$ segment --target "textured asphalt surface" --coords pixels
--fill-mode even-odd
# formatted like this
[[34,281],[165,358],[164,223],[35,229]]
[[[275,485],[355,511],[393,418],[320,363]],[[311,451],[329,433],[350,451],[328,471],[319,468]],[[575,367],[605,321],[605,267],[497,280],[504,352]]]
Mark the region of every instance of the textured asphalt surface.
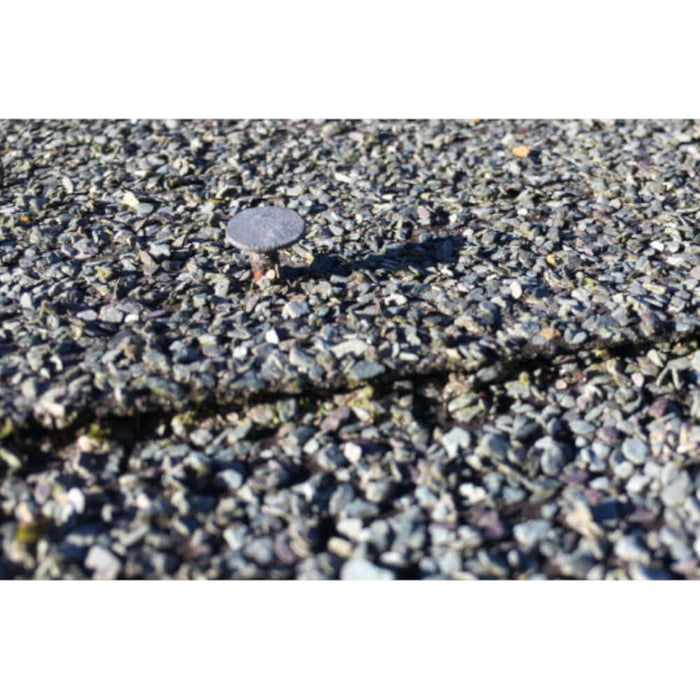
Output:
[[[0,123],[0,522],[2,578],[697,578],[700,549],[700,357],[699,126],[694,121],[230,121],[134,122],[4,121]],[[290,207],[307,220],[307,237],[281,254],[281,279],[254,283],[246,254],[225,242],[226,223],[236,212],[260,205]]]

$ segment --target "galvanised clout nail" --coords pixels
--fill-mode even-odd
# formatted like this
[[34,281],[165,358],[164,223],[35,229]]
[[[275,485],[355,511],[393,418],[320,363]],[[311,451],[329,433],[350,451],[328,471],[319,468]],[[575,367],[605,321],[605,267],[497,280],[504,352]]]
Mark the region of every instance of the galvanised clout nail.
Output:
[[255,281],[259,282],[264,278],[275,278],[278,261],[278,250],[288,247],[304,237],[306,226],[304,219],[293,210],[282,207],[260,207],[241,211],[231,219],[227,227],[227,238],[232,245],[250,253],[250,263]]

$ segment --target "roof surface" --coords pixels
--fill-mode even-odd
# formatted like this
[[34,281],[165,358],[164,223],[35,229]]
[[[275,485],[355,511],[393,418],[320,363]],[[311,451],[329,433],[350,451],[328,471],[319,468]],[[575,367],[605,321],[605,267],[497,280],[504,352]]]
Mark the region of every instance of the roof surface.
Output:
[[[697,193],[700,131],[694,121],[138,121],[17,121],[0,122],[4,174],[0,206],[0,578],[700,578],[700,212]],[[313,224],[310,235],[289,250],[281,281],[253,287],[246,255],[225,240],[230,213],[260,206],[288,207]]]

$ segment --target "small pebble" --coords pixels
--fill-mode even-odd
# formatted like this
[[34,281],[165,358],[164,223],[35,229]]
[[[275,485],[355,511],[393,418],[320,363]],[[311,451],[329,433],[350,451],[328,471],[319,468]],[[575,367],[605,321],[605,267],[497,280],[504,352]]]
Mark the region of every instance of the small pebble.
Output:
[[342,567],[340,575],[341,580],[371,580],[375,581],[382,580],[391,580],[395,579],[394,573],[390,570],[376,565],[366,560],[357,558],[349,559]]

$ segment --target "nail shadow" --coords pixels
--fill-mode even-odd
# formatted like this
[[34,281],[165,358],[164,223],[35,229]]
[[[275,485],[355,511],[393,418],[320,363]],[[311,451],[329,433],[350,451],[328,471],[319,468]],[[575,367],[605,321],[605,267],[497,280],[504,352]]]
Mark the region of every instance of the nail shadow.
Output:
[[378,271],[383,270],[394,272],[401,270],[410,270],[422,277],[434,271],[437,264],[454,263],[458,260],[460,251],[464,246],[464,240],[462,236],[454,234],[428,236],[421,241],[410,240],[404,243],[388,245],[384,253],[356,254],[343,258],[333,253],[322,255],[315,259],[309,268],[288,269],[284,271],[292,278],[299,278],[310,272],[315,275],[326,278],[333,274],[347,276],[356,270]]

